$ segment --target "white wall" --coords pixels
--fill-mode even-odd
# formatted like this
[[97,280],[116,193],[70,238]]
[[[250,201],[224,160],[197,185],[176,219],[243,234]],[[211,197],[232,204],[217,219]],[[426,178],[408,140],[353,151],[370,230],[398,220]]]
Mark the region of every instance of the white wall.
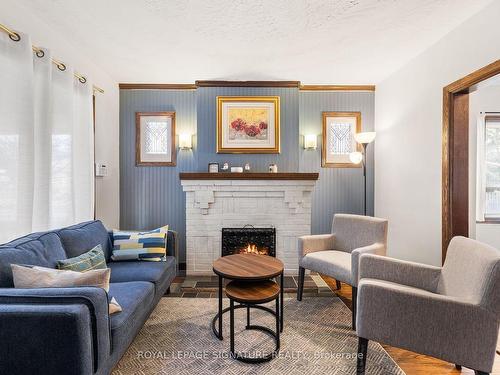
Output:
[[500,12],[500,1],[495,1],[389,77],[377,85],[375,126],[377,133],[375,145],[375,215],[389,219],[389,256],[437,265],[441,265],[441,147],[442,125],[442,90],[444,86],[500,58],[500,28],[497,23]]
[[482,223],[476,223],[476,169],[477,143],[477,118],[481,112],[500,112],[500,85],[497,84],[484,87],[480,87],[469,95],[469,217],[469,233],[470,237],[500,249],[500,224]]
[[54,56],[84,75],[96,85],[105,90],[104,94],[96,93],[96,137],[95,145],[97,162],[101,162],[108,165],[109,171],[109,176],[104,178],[98,178],[96,182],[96,202],[97,218],[101,219],[108,228],[117,228],[119,224],[119,153],[118,149],[119,133],[119,92],[117,83],[113,81],[109,75],[94,64],[88,56],[82,54],[71,39],[71,35],[61,35],[55,32],[41,19],[36,16],[33,11],[20,5],[14,0],[1,0],[0,5],[0,22],[8,27],[30,35],[32,42],[38,46],[49,48]]

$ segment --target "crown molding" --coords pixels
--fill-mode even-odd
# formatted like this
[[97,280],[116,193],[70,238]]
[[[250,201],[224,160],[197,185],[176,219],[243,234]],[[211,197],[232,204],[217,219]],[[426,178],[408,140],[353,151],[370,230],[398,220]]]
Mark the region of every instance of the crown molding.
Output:
[[197,80],[195,83],[197,87],[277,87],[296,88],[300,87],[300,81],[235,81],[213,80]]
[[301,85],[299,90],[306,91],[375,91],[375,85]]
[[172,90],[193,90],[197,88],[195,84],[160,84],[138,83],[119,83],[119,89],[130,90],[142,90],[151,89]]
[[128,90],[194,90],[200,87],[265,87],[288,88],[297,88],[302,91],[375,91],[375,85],[303,85],[298,81],[235,81],[213,80],[198,80],[193,84],[172,84],[166,83],[162,84],[148,83],[119,83],[119,89]]

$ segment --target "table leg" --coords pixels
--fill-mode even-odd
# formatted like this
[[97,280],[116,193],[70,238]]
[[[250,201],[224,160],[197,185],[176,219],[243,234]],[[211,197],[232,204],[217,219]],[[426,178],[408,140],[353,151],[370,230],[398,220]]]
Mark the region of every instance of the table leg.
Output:
[[284,301],[284,270],[281,274],[280,279],[280,331],[283,332],[283,325],[284,325],[283,321]]
[[282,305],[279,300],[281,299],[277,297],[276,302],[276,347],[279,351],[280,343],[280,333],[282,326],[282,321],[280,321],[281,317],[280,310]]
[[223,308],[223,303],[222,305],[223,298],[222,293],[223,295],[223,277],[219,275],[219,290],[218,294],[219,302],[219,317],[218,321],[219,327],[219,339],[222,340],[223,338],[222,332],[223,318],[223,312],[222,314]]
[[235,348],[234,339],[234,302],[231,298],[230,303],[230,352],[233,356],[235,351],[234,346]]

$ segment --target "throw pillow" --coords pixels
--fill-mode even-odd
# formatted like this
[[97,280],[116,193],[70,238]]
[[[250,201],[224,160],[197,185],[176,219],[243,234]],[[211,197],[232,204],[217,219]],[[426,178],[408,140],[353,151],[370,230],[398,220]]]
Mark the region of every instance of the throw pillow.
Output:
[[63,270],[68,270],[80,272],[84,272],[89,271],[95,269],[106,269],[106,262],[104,253],[100,244],[89,251],[76,257],[66,259],[57,261],[56,268]]
[[[109,283],[111,271],[109,268],[92,270],[85,272],[79,272],[68,270],[61,270],[48,268],[37,266],[30,267],[13,264],[11,264],[14,284],[15,288],[46,288],[69,287],[92,286],[103,288],[107,293],[109,290]],[[121,311],[121,307],[113,297],[109,302],[109,308],[110,314]]]
[[164,259],[166,255],[166,250],[168,225],[148,232],[141,232],[123,231],[113,230],[113,253],[111,258],[115,261],[130,260],[137,260],[160,261]]

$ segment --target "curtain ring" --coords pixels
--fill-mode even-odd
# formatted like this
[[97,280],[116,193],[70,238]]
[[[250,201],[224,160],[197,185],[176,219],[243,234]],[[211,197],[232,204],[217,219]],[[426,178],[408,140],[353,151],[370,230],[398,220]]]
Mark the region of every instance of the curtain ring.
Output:
[[66,65],[62,63],[58,63],[57,66],[60,71],[65,71],[66,69]]
[[40,49],[36,51],[35,54],[38,58],[43,58],[45,56],[45,52],[42,50]]
[[80,82],[80,83],[84,84],[88,81],[87,80],[85,77],[81,76],[82,77],[78,77],[78,79]]
[[14,33],[9,33],[9,37],[12,41],[17,42],[19,42],[21,39],[20,35],[18,33],[12,32]]

